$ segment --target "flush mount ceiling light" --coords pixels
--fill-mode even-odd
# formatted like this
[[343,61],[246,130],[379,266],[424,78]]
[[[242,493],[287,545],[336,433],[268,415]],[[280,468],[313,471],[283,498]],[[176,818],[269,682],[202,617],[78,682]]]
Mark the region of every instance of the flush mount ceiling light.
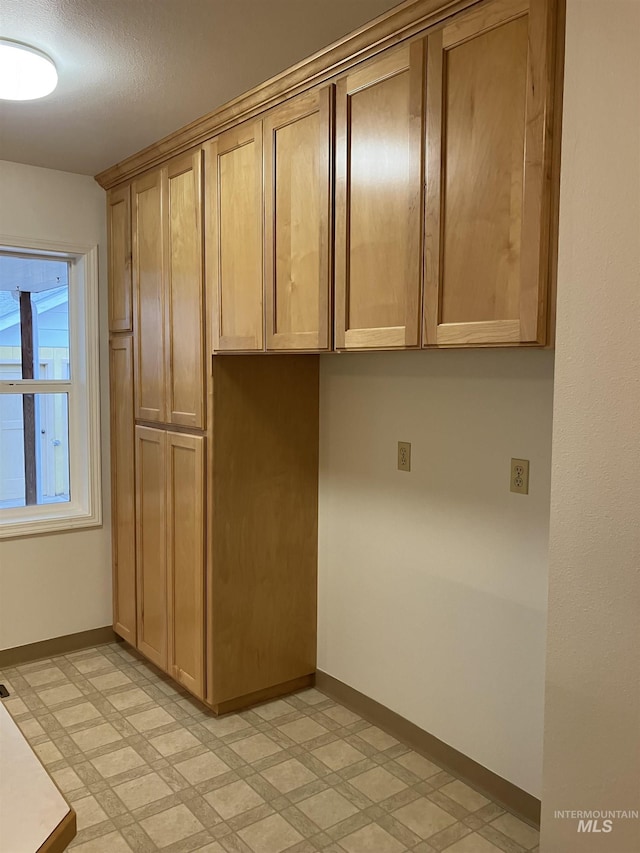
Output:
[[0,39],[0,99],[20,101],[41,98],[51,93],[56,88],[58,77],[54,63],[46,54],[28,45],[5,39]]

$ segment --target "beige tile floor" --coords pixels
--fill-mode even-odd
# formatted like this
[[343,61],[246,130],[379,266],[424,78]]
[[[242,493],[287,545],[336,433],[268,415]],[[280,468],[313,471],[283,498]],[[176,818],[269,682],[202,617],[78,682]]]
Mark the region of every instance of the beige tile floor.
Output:
[[78,814],[78,834],[71,847],[78,853],[148,853],[159,850],[169,853],[268,853],[326,851],[333,853],[435,853],[521,853],[538,850],[538,833],[445,771],[313,688],[237,714],[216,718],[127,646],[116,643],[4,670],[0,677],[11,692],[6,706]]

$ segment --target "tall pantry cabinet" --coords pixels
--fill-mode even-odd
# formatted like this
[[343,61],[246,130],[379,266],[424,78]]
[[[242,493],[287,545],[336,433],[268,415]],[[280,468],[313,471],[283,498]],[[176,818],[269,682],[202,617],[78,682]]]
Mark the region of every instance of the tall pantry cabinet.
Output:
[[[112,446],[114,497],[114,630],[199,697],[204,698],[204,597],[205,415],[202,243],[201,233],[202,177],[199,150],[180,157],[110,193],[108,208],[110,214]],[[195,430],[195,434],[182,433],[183,428]]]
[[114,630],[163,671],[219,713],[312,682],[315,666],[318,431],[318,360],[314,355],[275,357],[260,365],[247,356],[205,358],[206,314],[203,262],[203,184],[202,149],[178,157],[109,193],[110,270],[115,289],[110,298],[114,594]]
[[[203,284],[201,224],[202,194],[201,150],[173,159],[159,169],[132,182],[135,401],[136,541],[138,647],[150,660],[200,697],[204,696],[204,654],[194,655],[193,649],[204,645],[203,597],[204,577],[203,517],[205,500],[203,434],[183,436],[172,428],[204,429],[204,376]],[[175,470],[176,453],[183,464],[179,471]]]

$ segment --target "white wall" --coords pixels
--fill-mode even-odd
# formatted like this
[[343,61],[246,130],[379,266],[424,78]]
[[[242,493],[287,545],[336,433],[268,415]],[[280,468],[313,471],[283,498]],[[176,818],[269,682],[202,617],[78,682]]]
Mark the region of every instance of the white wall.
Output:
[[[553,356],[548,350],[483,350],[334,355],[321,359],[319,595],[319,668],[371,697],[532,794],[540,796],[541,777]],[[510,457],[525,457],[531,460],[530,495],[516,495],[509,492]],[[395,470],[398,440],[412,441],[412,472]]]
[[112,624],[111,581],[108,428],[108,389],[106,232],[104,191],[89,177],[0,161],[0,235],[99,246],[100,256],[101,385],[103,468],[103,528],[0,541],[0,649],[12,647]]
[[636,0],[568,0],[559,258],[558,337],[556,364],[550,546],[549,620],[545,719],[542,853],[637,853],[640,849],[640,820],[615,820],[612,833],[577,833],[577,820],[554,819],[554,810],[640,809],[640,2]]

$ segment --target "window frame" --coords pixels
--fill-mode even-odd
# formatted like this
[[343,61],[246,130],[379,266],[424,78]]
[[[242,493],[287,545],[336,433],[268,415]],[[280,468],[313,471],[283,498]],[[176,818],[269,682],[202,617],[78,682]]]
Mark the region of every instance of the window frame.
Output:
[[32,506],[0,509],[0,539],[102,526],[102,510],[99,345],[100,338],[98,290],[99,273],[98,260],[98,246],[85,246],[0,235],[0,252],[5,253],[69,261],[69,380],[0,380],[0,394],[68,393],[70,501]]

